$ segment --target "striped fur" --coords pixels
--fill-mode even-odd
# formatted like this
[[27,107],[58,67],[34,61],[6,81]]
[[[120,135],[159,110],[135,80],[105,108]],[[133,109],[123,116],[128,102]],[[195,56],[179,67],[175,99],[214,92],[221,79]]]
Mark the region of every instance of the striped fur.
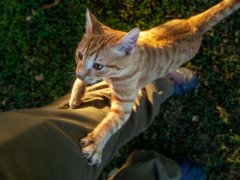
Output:
[[108,140],[126,121],[129,118],[135,98],[139,89],[156,79],[162,77],[175,70],[180,66],[194,57],[199,50],[203,34],[213,26],[236,10],[240,7],[240,0],[225,0],[201,14],[185,19],[176,19],[146,31],[140,32],[137,27],[128,33],[111,29],[98,21],[90,11],[87,11],[87,21],[86,32],[78,46],[76,53],[76,58],[77,66],[76,73],[78,78],[74,84],[71,97],[69,104],[71,108],[75,108],[79,106],[81,102],[81,98],[85,91],[85,84],[95,82],[102,79],[109,83],[112,90],[111,108],[109,112],[99,125],[90,133],[85,137],[80,142],[83,147],[82,151],[89,160],[90,164],[101,164],[101,158],[102,150]]

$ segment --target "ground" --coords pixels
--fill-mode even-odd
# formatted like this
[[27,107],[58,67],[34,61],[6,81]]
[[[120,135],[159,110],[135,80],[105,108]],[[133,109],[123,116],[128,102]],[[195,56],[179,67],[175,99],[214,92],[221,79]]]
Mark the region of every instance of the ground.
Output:
[[[174,18],[186,18],[198,13],[218,2],[218,0],[197,0],[193,1],[177,0],[138,0],[134,1],[128,0],[115,1],[109,0],[75,0],[61,1],[55,6],[48,8],[41,6],[52,1],[44,0],[28,1],[2,0],[0,4],[0,92],[0,111],[4,111],[23,108],[38,107],[49,103],[70,91],[71,86],[74,79],[74,52],[77,44],[84,32],[86,5],[90,8],[95,15],[104,23],[113,28],[128,31],[136,26],[144,30],[162,23]],[[240,42],[240,10],[216,26],[204,36],[203,43],[199,53],[190,63],[184,65],[198,72],[199,87],[194,91],[185,94],[179,97],[173,97],[161,106],[159,115],[149,130],[139,136],[122,148],[101,176],[103,180],[113,167],[119,167],[133,150],[140,149],[152,149],[169,156],[184,156],[191,157],[205,165],[209,179],[215,180],[222,179],[240,179],[240,100]]]

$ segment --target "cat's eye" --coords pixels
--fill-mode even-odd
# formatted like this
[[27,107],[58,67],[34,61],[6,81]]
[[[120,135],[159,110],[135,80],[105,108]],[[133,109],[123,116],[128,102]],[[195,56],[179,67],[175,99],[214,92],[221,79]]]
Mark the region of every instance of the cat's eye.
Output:
[[103,67],[103,65],[102,64],[94,63],[93,66],[93,68],[97,70],[101,70]]
[[83,56],[81,52],[78,52],[78,59],[82,60]]

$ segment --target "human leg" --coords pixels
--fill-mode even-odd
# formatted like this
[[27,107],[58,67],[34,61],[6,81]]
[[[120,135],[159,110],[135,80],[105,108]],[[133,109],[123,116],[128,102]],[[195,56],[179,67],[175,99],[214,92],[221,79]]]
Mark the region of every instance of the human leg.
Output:
[[141,150],[139,151],[134,151],[128,158],[122,167],[109,178],[109,180],[130,180],[134,179],[141,180],[155,180],[159,179],[168,180],[206,180],[206,173],[204,169],[200,164],[195,161],[188,159],[184,158],[172,159],[165,156],[155,151],[145,150]]
[[165,156],[154,151],[141,150],[139,151],[135,151],[129,156],[127,160],[121,168],[108,179],[111,180],[130,180],[134,179],[141,180],[158,180],[156,179],[162,180],[160,179],[167,180],[180,180],[181,176],[181,171],[177,163],[173,160]]
[[126,124],[116,133],[112,137],[103,151],[103,161],[100,167],[88,167],[86,158],[85,160],[78,144],[79,138],[83,137],[89,132],[94,129],[103,118],[109,110],[110,100],[110,92],[106,84],[102,83],[97,84],[87,90],[80,108],[76,109],[58,109],[63,104],[68,103],[69,96],[66,96],[46,107],[34,109],[21,110],[10,112],[1,113],[0,120],[0,175],[6,179],[47,179],[79,179],[84,180],[93,179],[97,179],[100,173],[113,157],[118,149],[147,128],[150,125],[157,114],[160,106],[173,92],[173,84],[167,77],[154,82],[142,89],[135,101],[132,114]]
[[[164,80],[160,80],[145,88],[142,92],[142,95],[139,95],[133,115],[122,130],[118,132],[111,138],[103,152],[103,161],[100,167],[91,167],[87,165],[87,160],[83,158],[80,147],[78,144],[79,139],[96,127],[97,124],[101,121],[108,111],[110,103],[110,95],[108,89],[105,84],[103,90],[99,87],[86,93],[81,107],[77,109],[58,109],[58,107],[68,101],[69,96],[66,96],[58,101],[48,106],[42,108],[21,110],[1,113],[0,120],[0,174],[3,179],[16,179],[20,180],[35,179],[35,180],[42,179],[66,179],[70,180],[80,179],[82,180],[97,179],[101,171],[113,157],[118,148],[149,126],[153,119],[157,114],[161,102],[171,95],[171,91],[165,98],[159,98],[160,84],[164,86]],[[147,113],[145,119],[139,119],[138,110],[143,110],[147,107],[147,110],[140,113]],[[123,131],[127,131],[130,136],[126,137],[122,135]]]

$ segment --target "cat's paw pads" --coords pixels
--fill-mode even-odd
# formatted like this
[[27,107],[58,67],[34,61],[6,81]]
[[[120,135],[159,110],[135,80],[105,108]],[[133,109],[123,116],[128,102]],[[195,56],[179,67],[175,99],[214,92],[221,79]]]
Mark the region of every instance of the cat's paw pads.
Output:
[[72,97],[69,101],[69,107],[72,109],[74,109],[80,106],[81,102],[81,99],[73,98]]
[[91,133],[86,137],[85,137],[80,140],[80,144],[82,147],[82,152],[84,155],[84,157],[88,159],[88,163],[90,166],[95,165],[99,166],[101,164],[102,150],[99,149],[99,147],[95,141],[95,139],[92,135]]

